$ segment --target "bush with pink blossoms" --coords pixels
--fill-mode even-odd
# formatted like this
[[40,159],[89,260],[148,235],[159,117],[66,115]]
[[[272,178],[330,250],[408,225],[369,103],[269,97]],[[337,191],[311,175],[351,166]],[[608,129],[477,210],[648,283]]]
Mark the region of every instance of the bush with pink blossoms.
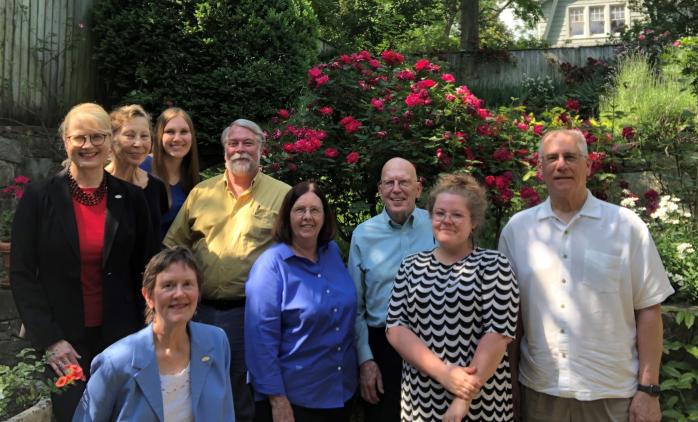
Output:
[[540,136],[549,128],[578,127],[584,132],[593,158],[593,190],[603,197],[607,196],[615,157],[624,153],[624,147],[613,147],[616,140],[608,128],[595,122],[583,121],[573,114],[575,107],[553,109],[535,117],[522,107],[491,110],[464,85],[456,83],[455,78],[440,65],[425,59],[409,62],[398,52],[385,51],[377,57],[363,51],[313,66],[308,73],[308,92],[301,101],[303,105],[280,110],[268,129],[269,138],[264,163],[266,172],[291,184],[310,179],[319,180],[337,209],[344,237],[348,239],[354,226],[378,211],[377,184],[382,166],[390,157],[401,156],[413,162],[427,189],[441,172],[469,171],[485,184],[491,199],[489,241],[493,241],[505,219],[514,212],[537,203],[545,197],[541,181],[536,179],[537,151]]

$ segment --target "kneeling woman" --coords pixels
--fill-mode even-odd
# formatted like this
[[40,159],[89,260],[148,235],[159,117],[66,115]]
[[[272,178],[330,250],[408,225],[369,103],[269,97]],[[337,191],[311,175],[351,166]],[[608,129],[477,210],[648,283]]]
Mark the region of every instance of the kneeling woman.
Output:
[[147,303],[146,319],[149,324],[146,328],[115,343],[94,359],[91,369],[91,377],[72,421],[208,421],[235,421],[229,373],[230,353],[226,335],[220,328],[190,321],[198,304],[201,275],[192,253],[183,246],[162,250],[151,260],[145,270],[142,291]]
[[341,422],[350,420],[350,402],[357,385],[357,365],[353,331],[357,298],[354,284],[345,267],[333,238],[336,230],[336,221],[323,194],[315,183],[302,182],[291,189],[285,197],[278,215],[273,234],[276,242],[256,260],[246,284],[245,335],[246,362],[257,402],[255,421],[314,421]]

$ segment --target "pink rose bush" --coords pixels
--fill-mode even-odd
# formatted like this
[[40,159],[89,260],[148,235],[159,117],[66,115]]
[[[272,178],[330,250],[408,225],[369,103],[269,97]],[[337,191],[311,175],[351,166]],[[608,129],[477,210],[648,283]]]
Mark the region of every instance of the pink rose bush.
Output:
[[592,158],[592,189],[604,198],[612,187],[610,169],[631,151],[629,131],[614,134],[610,126],[598,122],[582,120],[578,115],[579,101],[570,98],[564,105],[535,116],[522,107],[492,110],[452,74],[442,70],[442,66],[427,59],[411,62],[398,52],[385,51],[376,57],[363,51],[312,66],[308,73],[308,91],[302,100],[303,105],[286,115],[288,108],[280,109],[268,130],[268,153],[264,158],[265,171],[291,184],[312,179],[320,181],[337,209],[344,234],[347,238],[356,224],[377,211],[377,184],[383,162],[394,156],[402,156],[415,163],[427,189],[440,173],[462,171],[472,173],[486,185],[494,209],[488,214],[500,223],[511,213],[536,204],[545,198],[544,187],[537,177],[538,143],[545,130],[556,128],[578,128],[584,133]]

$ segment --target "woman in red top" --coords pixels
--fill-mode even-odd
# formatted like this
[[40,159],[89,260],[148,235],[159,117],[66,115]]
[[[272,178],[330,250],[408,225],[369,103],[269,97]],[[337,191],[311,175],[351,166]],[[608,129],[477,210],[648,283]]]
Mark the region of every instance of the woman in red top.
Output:
[[[67,115],[59,129],[67,153],[66,168],[56,176],[29,186],[17,209],[12,232],[12,256],[11,283],[15,302],[34,347],[48,352],[48,364],[57,375],[66,374],[69,364],[78,364],[88,374],[91,359],[108,345],[142,327],[143,304],[139,294],[141,274],[154,249],[148,206],[141,189],[113,177],[104,171],[112,140],[111,122],[108,114],[98,104],[86,103],[75,106]],[[78,381],[61,394],[52,397],[54,413],[59,421],[70,421],[86,384]]]

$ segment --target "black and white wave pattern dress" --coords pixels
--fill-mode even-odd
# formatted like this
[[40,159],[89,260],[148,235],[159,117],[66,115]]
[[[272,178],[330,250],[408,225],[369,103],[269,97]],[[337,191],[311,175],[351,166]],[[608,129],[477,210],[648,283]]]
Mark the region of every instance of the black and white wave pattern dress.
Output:
[[[442,361],[461,366],[469,366],[480,339],[487,333],[497,333],[513,338],[515,334],[519,300],[518,285],[507,258],[496,251],[476,248],[470,255],[451,265],[444,265],[437,260],[432,251],[418,253],[404,259],[396,277],[391,297],[387,319],[387,327],[401,325],[411,329]],[[454,397],[439,384],[404,361],[402,372],[401,397],[401,421],[440,422]],[[495,372],[472,401],[465,421],[509,421],[513,419],[512,389],[508,358],[506,354]]]

